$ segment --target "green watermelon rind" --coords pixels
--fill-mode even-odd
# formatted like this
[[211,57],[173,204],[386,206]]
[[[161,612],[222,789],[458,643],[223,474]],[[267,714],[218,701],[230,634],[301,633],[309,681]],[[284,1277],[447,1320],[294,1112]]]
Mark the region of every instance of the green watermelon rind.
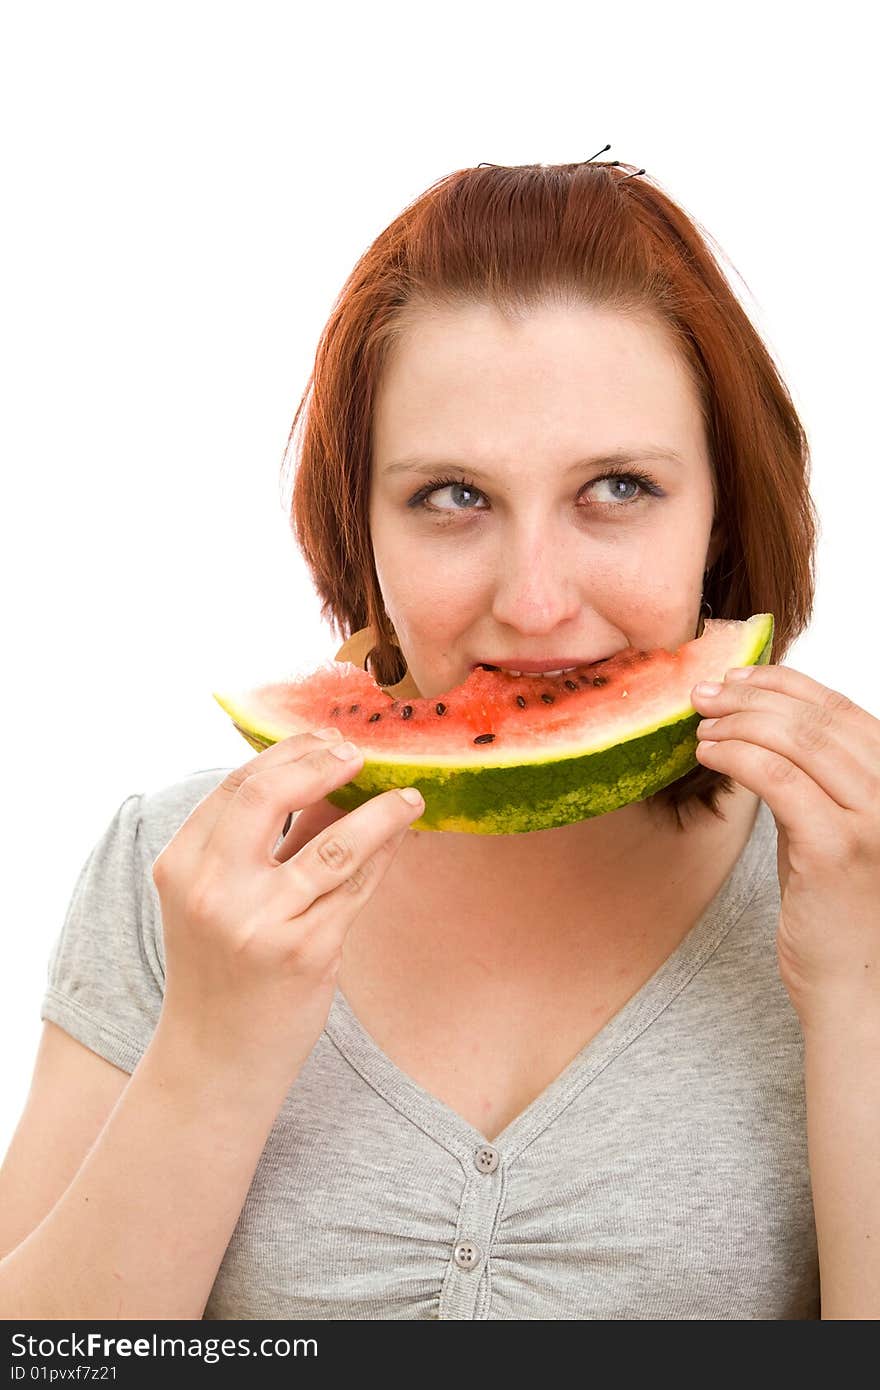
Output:
[[668,785],[695,765],[696,728],[700,715],[693,716],[600,751],[546,763],[435,771],[426,776],[424,765],[403,766],[377,763],[365,767],[357,780],[329,794],[327,799],[342,810],[351,810],[377,794],[395,786],[415,786],[423,794],[426,810],[411,828],[489,834],[519,833],[559,826],[606,813]]
[[[417,786],[425,801],[425,813],[410,824],[412,829],[483,834],[511,834],[553,828],[608,813],[663,789],[698,765],[696,728],[702,716],[689,705],[655,726],[606,747],[586,749],[572,756],[503,764],[466,767],[431,766],[424,762],[366,760],[357,778],[327,795],[328,802],[346,812],[395,787]],[[772,615],[766,615],[768,621],[757,630],[761,648],[753,657],[743,657],[743,664],[770,664],[774,624]],[[259,751],[272,745],[236,725],[248,742]]]

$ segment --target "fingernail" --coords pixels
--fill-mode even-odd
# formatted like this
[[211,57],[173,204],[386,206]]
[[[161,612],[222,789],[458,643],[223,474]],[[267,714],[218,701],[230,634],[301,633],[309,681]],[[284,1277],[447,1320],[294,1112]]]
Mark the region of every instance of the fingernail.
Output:
[[722,688],[720,684],[708,682],[702,682],[695,685],[692,692],[699,697],[707,697],[716,696],[721,693]]
[[748,677],[754,668],[753,665],[741,668],[733,668],[725,673],[725,680],[730,681],[744,680]]
[[416,788],[408,787],[400,790],[401,797],[407,802],[413,806],[423,805],[423,799],[419,791]]
[[355,745],[350,742],[346,742],[333,746],[328,751],[334,756],[340,759],[347,760],[356,758],[360,755],[360,751]]
[[342,737],[341,733],[336,727],[329,726],[315,731],[315,736],[320,739],[327,741],[332,741]]

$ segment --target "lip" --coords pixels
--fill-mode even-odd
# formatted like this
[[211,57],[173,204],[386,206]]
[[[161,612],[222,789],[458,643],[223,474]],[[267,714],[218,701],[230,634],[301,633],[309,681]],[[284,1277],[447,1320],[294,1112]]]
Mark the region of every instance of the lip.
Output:
[[538,674],[548,671],[564,670],[570,668],[593,665],[608,659],[607,657],[587,660],[572,657],[548,659],[538,661],[512,657],[501,660],[493,659],[484,659],[474,663],[472,669],[482,665],[491,665],[510,670],[520,671],[524,674]]

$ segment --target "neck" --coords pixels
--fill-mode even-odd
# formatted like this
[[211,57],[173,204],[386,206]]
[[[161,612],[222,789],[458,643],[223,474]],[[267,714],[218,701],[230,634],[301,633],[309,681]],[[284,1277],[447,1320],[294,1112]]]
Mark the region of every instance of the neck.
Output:
[[403,909],[393,915],[400,921],[431,917],[470,938],[483,931],[497,938],[499,921],[505,922],[505,936],[524,934],[534,942],[534,924],[538,916],[544,941],[549,933],[601,931],[602,922],[619,922],[628,914],[643,919],[646,900],[659,910],[679,902],[686,890],[698,892],[701,880],[708,888],[728,860],[736,861],[753,829],[759,798],[740,785],[719,804],[724,820],[702,807],[682,829],[639,802],[609,814],[551,830],[504,836],[409,831],[383,883],[382,899]]

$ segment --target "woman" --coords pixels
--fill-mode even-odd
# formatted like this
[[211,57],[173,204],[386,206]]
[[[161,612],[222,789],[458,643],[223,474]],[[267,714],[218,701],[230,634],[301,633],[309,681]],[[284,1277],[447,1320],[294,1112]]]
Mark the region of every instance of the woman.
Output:
[[482,661],[522,671],[601,661],[627,646],[673,649],[695,637],[705,601],[716,617],[776,616],[775,661],[692,698],[706,720],[696,769],[647,801],[552,831],[495,837],[413,832],[420,809],[392,791],[343,816],[325,798],[360,767],[333,730],[281,742],[234,771],[216,769],[123,804],[83,871],[51,963],[34,1094],[3,1171],[2,1307],[36,1317],[580,1319],[876,1317],[880,1300],[872,1155],[877,1152],[879,721],[780,660],[810,617],[815,534],[804,433],[776,369],[693,223],[652,182],[590,160],[580,166],[464,169],[432,187],[379,236],[349,278],[326,329],[293,430],[301,422],[293,524],[328,615],[387,689],[439,697]]

